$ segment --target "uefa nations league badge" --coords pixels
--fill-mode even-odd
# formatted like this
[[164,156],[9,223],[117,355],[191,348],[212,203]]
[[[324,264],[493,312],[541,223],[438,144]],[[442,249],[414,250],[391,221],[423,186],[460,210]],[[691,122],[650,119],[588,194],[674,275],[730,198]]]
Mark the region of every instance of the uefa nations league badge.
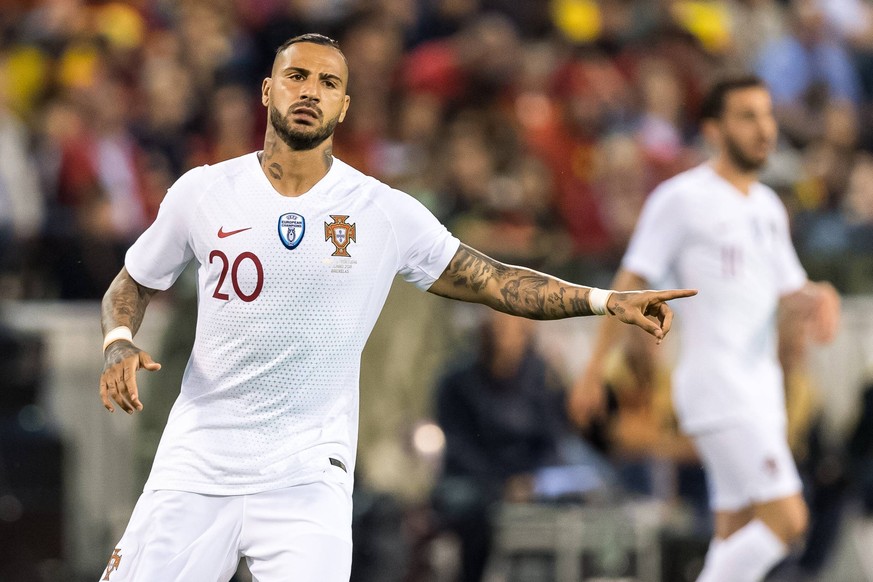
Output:
[[279,237],[285,247],[290,250],[295,249],[303,239],[305,231],[305,220],[302,215],[295,213],[287,213],[280,216],[278,222],[278,231]]

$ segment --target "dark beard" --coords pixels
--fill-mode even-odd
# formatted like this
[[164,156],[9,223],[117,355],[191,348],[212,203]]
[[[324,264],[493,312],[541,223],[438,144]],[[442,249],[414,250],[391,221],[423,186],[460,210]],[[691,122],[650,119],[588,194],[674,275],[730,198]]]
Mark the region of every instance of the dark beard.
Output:
[[322,143],[332,135],[338,122],[338,117],[332,120],[322,127],[313,133],[306,133],[292,128],[286,117],[283,117],[275,106],[270,105],[270,120],[272,126],[281,140],[289,146],[293,151],[303,151],[312,150]]
[[761,170],[767,163],[767,158],[761,161],[753,160],[744,154],[734,140],[727,137],[725,139],[726,152],[731,161],[743,172],[756,172]]

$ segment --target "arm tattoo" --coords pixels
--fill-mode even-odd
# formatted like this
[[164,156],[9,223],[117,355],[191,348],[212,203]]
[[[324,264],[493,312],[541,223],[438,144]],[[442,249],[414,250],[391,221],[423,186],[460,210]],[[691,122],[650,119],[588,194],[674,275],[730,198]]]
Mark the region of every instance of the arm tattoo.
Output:
[[482,303],[502,312],[534,319],[557,319],[592,314],[588,301],[588,288],[567,283],[554,277],[525,268],[506,265],[462,244],[458,251],[440,278],[441,285],[431,289],[436,294],[451,298]]
[[492,280],[496,278],[505,278],[510,268],[471,248],[462,245],[450,263],[445,272],[452,280],[455,287],[465,287],[479,293]]
[[141,350],[129,342],[123,340],[117,341],[108,346],[104,356],[104,370],[123,361],[130,356],[135,355],[141,352]]
[[117,326],[128,326],[135,335],[141,325],[145,311],[151,297],[156,291],[140,285],[123,269],[111,284],[103,299],[102,306],[102,326],[104,334]]

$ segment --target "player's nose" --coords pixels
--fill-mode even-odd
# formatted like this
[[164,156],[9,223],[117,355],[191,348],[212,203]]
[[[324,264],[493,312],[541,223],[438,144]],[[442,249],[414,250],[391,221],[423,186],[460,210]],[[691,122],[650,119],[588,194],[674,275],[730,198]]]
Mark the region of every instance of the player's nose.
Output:
[[320,101],[319,92],[319,86],[316,80],[309,79],[304,83],[302,84],[299,97],[301,101],[311,101],[316,103]]

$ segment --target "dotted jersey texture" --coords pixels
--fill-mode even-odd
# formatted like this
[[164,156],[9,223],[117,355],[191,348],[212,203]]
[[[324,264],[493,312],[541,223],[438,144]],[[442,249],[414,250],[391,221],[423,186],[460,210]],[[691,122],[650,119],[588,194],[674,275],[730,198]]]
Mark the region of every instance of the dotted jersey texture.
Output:
[[[253,153],[223,163],[197,168],[184,175],[168,192],[156,221],[127,252],[126,266],[133,279],[148,288],[167,289],[192,258],[198,262],[199,305],[195,345],[183,378],[181,391],[168,420],[146,489],[177,489],[209,494],[246,494],[305,482],[322,471],[329,455],[341,459],[353,473],[358,424],[358,390],[361,353],[396,274],[426,290],[445,268],[460,244],[420,203],[335,159],[328,174],[307,193],[293,198],[276,193]],[[304,237],[293,250],[286,247],[279,235],[279,218],[290,212],[304,217]],[[340,241],[324,227],[342,221],[354,227],[354,239],[345,247],[349,257],[333,256]]]

